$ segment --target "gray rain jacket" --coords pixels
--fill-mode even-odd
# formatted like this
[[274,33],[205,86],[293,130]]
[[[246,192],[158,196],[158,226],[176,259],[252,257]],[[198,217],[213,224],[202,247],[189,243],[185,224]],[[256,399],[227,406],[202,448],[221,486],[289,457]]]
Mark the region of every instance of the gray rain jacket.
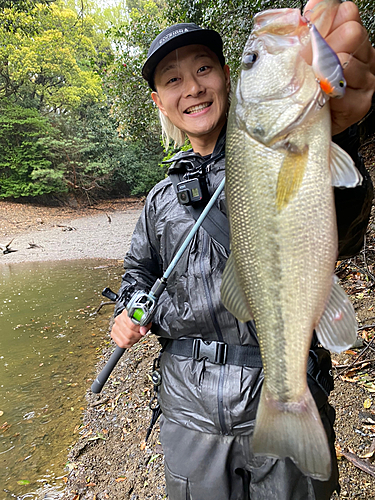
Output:
[[[263,374],[261,369],[226,364],[220,365],[164,352],[161,359],[162,379],[159,400],[164,416],[170,421],[193,430],[229,435],[248,434],[252,432]],[[166,289],[161,296],[153,321],[152,332],[164,339],[200,338],[209,341],[215,340],[238,345],[258,345],[254,322],[241,323],[225,309],[220,299],[220,283],[228,255],[224,247],[211,237],[201,226],[169,278]],[[139,289],[149,290],[157,278],[161,277],[187,236],[195,222],[186,207],[179,204],[171,179],[167,177],[153,188],[149,194],[142,214],[136,226],[130,248],[123,263],[127,274],[136,279]],[[357,151],[356,135],[350,130],[336,137],[336,141],[351,154],[364,178],[362,186],[353,189],[337,190],[336,197],[340,248],[346,257],[359,251],[362,245],[371,207],[372,195],[372,184]],[[226,158],[222,158],[208,166],[207,181],[210,196],[216,190],[224,175]],[[191,151],[176,154],[169,172],[193,167],[206,160]],[[223,192],[217,201],[217,207],[225,213],[225,197]],[[225,133],[219,140],[215,149],[216,153],[225,148]],[[116,314],[122,311],[118,306]]]

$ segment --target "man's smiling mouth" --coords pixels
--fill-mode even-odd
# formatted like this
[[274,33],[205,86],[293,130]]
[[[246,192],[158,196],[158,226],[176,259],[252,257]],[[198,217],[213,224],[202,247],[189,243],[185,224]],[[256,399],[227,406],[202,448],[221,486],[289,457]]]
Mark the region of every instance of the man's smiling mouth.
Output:
[[196,113],[203,110],[204,109],[211,106],[212,104],[212,102],[208,102],[193,106],[192,106],[188,108],[184,111],[184,113],[189,114]]

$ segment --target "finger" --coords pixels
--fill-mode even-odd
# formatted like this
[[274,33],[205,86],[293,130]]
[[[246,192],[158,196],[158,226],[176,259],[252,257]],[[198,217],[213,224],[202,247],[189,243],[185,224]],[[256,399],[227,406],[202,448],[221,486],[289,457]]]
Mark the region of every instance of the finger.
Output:
[[364,117],[371,107],[371,97],[373,92],[371,89],[366,91],[364,90],[356,90],[347,87],[345,97],[345,99],[339,100],[331,99],[330,101],[332,122],[332,136],[344,130]]
[[140,334],[144,337],[151,328],[152,324],[151,321],[148,325],[142,326],[140,328]]
[[358,8],[353,2],[348,1],[340,4],[337,10],[333,23],[331,27],[331,31],[333,31],[339,27],[347,22],[354,21],[360,24],[362,24]]
[[372,48],[368,36],[366,29],[362,25],[355,21],[350,21],[339,26],[326,37],[327,42],[336,53],[348,54],[346,60],[350,61],[350,59],[354,57],[362,62],[366,63],[370,60]]
[[365,90],[365,91],[374,87],[374,81],[375,77],[369,70],[368,64],[366,64],[354,58],[349,58],[348,64],[345,64],[346,58],[346,54],[338,54],[340,61],[343,66],[344,70],[344,76],[347,83],[347,87],[354,89],[361,89]]
[[111,336],[118,346],[124,348],[129,348],[137,342],[142,338],[142,334],[140,332],[140,327],[132,322],[129,318],[126,311],[125,311],[118,315],[115,319],[111,332]]
[[135,332],[130,330],[123,330],[119,329],[115,324],[112,329],[111,336],[118,346],[122,348],[129,348],[131,347],[143,337],[139,332]]

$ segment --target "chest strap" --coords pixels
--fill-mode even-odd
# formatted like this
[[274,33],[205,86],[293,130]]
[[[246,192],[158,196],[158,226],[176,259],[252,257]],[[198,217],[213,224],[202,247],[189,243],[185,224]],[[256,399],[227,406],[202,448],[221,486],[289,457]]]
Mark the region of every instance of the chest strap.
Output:
[[262,363],[259,346],[245,345],[230,345],[223,342],[215,341],[205,341],[201,339],[189,339],[167,340],[165,344],[163,338],[163,351],[173,354],[192,358],[196,360],[201,360],[205,359],[216,364],[228,364],[240,366],[245,366],[255,368],[262,368]]

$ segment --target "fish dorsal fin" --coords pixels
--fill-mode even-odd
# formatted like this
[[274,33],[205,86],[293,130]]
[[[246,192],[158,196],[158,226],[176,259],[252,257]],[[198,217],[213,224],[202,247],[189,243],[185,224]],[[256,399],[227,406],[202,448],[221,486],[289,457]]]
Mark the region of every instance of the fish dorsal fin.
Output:
[[236,318],[242,322],[246,322],[252,320],[253,318],[252,312],[240,285],[232,253],[229,257],[224,270],[221,288],[221,298],[223,303],[227,310],[233,314]]
[[276,194],[276,206],[279,211],[286,207],[299,190],[300,186],[301,186],[308,159],[308,147],[306,147],[302,153],[296,153],[286,150],[286,154],[278,175]]
[[355,343],[357,336],[357,331],[358,327],[353,306],[345,292],[338,283],[338,279],[335,275],[333,278],[333,284],[326,308],[320,320],[319,324],[316,328],[316,332],[319,340],[323,346],[332,351],[338,353],[349,348]]
[[352,158],[341,148],[333,142],[331,142],[330,159],[330,164],[332,179],[332,184],[334,187],[349,188],[355,187],[362,184],[363,177],[356,168]]

